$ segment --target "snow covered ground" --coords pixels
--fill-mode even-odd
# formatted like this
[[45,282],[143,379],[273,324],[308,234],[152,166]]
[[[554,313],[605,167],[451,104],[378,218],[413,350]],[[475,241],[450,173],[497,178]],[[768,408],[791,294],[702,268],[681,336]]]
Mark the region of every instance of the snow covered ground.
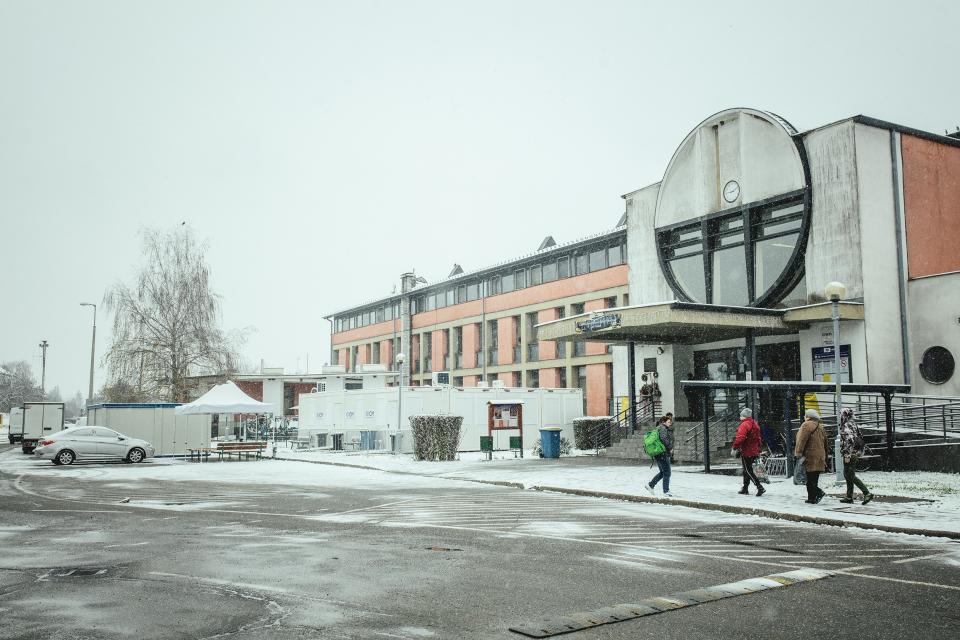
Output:
[[[644,485],[657,471],[647,464],[623,464],[584,456],[551,460],[527,457],[521,459],[502,451],[490,462],[481,453],[463,453],[456,462],[416,462],[411,456],[364,452],[298,451],[280,447],[277,461],[196,463],[169,459],[154,459],[144,464],[77,464],[63,468],[24,455],[17,448],[0,455],[0,472],[11,475],[42,475],[75,480],[90,479],[140,486],[153,480],[224,483],[246,485],[271,484],[311,487],[360,487],[394,493],[405,488],[437,488],[464,481],[513,482],[527,488],[548,487],[649,497]],[[835,484],[833,474],[821,476],[821,486],[829,494],[820,505],[805,505],[805,488],[775,477],[763,497],[738,495],[741,480],[738,476],[702,474],[700,467],[674,467],[671,489],[675,500],[743,508],[755,508],[786,514],[844,520],[864,526],[879,525],[960,533],[960,475],[920,472],[865,472],[861,477],[879,498],[867,506],[838,503],[846,488]],[[361,467],[345,474],[342,467],[333,465]],[[470,484],[476,490],[484,485]],[[658,487],[657,499],[663,499]],[[298,461],[326,464],[304,464]]]
[[[837,502],[845,493],[845,484],[836,484],[834,474],[821,475],[820,486],[829,494],[819,505],[805,504],[805,488],[783,478],[773,478],[764,496],[740,495],[741,479],[737,476],[703,474],[701,467],[673,467],[671,490],[677,500],[769,510],[780,513],[836,519],[859,523],[956,532],[960,533],[960,474],[921,472],[891,472],[869,471],[858,475],[878,498],[867,506]],[[519,483],[526,487],[553,487],[650,497],[644,486],[656,473],[656,468],[645,464],[611,464],[607,461],[591,464],[585,460],[545,460],[531,457],[515,458],[510,453],[500,452],[493,461],[487,461],[481,453],[462,453],[459,460],[448,462],[417,462],[407,455],[321,451],[299,451],[279,449],[279,458],[362,466],[396,472],[414,473],[431,477]],[[655,497],[667,500],[658,487]]]

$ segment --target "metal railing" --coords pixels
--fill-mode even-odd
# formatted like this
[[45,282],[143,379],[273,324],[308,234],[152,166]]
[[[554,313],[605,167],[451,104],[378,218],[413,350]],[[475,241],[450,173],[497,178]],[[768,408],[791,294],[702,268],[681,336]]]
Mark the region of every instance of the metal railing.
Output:
[[[710,435],[711,441],[720,441],[725,444],[733,440],[741,420],[740,411],[749,404],[749,393],[738,393],[734,399],[727,397],[722,400],[726,407],[710,416]],[[683,444],[688,445],[693,444],[694,459],[699,459],[701,454],[701,442],[703,438],[703,424],[699,423],[685,430]],[[710,443],[703,442],[703,448],[711,447]],[[713,402],[715,408],[718,402]]]

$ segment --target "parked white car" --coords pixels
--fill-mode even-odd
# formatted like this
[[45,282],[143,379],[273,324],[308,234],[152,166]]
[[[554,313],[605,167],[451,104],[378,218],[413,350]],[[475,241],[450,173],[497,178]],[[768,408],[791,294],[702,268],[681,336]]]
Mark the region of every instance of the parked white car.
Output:
[[94,426],[80,426],[68,428],[43,438],[34,451],[34,455],[43,459],[48,459],[57,465],[69,465],[76,460],[87,461],[122,460],[133,464],[154,456],[155,450],[152,444],[144,440],[129,437],[106,427]]

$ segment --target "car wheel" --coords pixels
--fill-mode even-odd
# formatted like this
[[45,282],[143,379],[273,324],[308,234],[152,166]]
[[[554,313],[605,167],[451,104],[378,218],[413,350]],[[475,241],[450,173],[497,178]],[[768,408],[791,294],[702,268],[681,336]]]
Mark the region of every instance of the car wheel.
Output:
[[54,464],[65,465],[70,465],[75,460],[75,456],[73,452],[68,449],[64,449],[57,453],[54,459]]
[[131,463],[138,463],[143,461],[145,457],[145,453],[142,449],[138,448],[133,448],[128,454],[126,460]]

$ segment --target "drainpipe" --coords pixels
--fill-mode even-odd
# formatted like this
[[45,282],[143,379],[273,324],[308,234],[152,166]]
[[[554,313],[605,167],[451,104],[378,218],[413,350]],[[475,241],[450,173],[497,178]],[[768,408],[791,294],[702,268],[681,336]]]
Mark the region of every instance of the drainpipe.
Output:
[[898,274],[899,300],[903,369],[903,383],[909,385],[911,381],[907,303],[907,271],[905,258],[906,254],[904,226],[904,217],[902,167],[902,161],[899,132],[890,131],[891,164],[894,196],[895,226]]

